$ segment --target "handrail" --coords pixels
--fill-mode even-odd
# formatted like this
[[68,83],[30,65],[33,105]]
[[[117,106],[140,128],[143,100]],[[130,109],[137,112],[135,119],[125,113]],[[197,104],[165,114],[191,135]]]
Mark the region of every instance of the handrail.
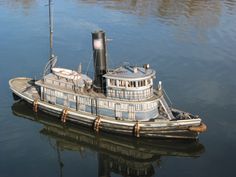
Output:
[[164,93],[167,98],[168,102],[169,101],[171,109],[173,105],[171,100],[164,89],[162,87],[162,89]]

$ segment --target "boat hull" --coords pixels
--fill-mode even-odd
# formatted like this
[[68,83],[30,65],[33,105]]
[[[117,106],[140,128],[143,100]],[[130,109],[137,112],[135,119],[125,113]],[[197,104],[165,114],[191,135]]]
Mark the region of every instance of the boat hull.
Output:
[[199,127],[201,123],[201,119],[179,120],[165,120],[145,121],[141,122],[137,121],[132,121],[118,120],[114,118],[108,117],[102,117],[98,115],[90,114],[85,112],[75,111],[67,109],[66,111],[62,106],[54,105],[37,99],[37,110],[35,109],[36,103],[34,97],[27,94],[28,92],[20,90],[13,82],[20,79],[25,80],[30,84],[31,80],[30,78],[17,78],[9,81],[10,87],[13,93],[30,104],[31,104],[33,109],[36,113],[39,109],[40,110],[61,119],[64,124],[69,121],[91,128],[98,133],[102,131],[102,132],[139,137],[160,138],[188,139],[198,139],[199,131],[190,130],[193,127]]

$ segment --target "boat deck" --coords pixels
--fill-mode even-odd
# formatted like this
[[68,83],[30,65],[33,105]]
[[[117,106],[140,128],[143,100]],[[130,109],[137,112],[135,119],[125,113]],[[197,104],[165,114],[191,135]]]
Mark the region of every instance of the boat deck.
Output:
[[9,86],[10,84],[11,89],[16,91],[34,100],[40,98],[40,96],[34,84],[34,82],[31,78],[27,78],[23,77],[21,78],[13,79],[9,81]]

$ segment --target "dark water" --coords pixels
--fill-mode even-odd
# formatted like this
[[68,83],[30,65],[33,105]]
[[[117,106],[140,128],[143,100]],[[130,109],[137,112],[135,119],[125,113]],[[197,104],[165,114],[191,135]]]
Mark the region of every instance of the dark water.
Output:
[[87,67],[91,58],[91,32],[97,29],[104,29],[111,40],[109,44],[109,63],[110,67],[120,64],[125,61],[135,64],[149,63],[151,67],[157,70],[157,80],[162,80],[165,88],[174,105],[179,108],[201,115],[208,126],[208,131],[200,136],[199,142],[191,143],[171,141],[139,141],[105,135],[97,136],[87,130],[80,128],[76,130],[71,126],[62,127],[60,123],[52,121],[52,117],[42,114],[35,115],[29,106],[23,103],[14,104],[8,85],[8,79],[18,76],[40,77],[48,57],[48,27],[47,0],[0,0],[0,110],[0,177],[25,176],[132,176],[194,176],[198,177],[207,176],[236,176],[235,164],[236,152],[236,78],[236,0],[230,0],[112,0],[54,0],[55,34],[55,51],[59,58],[59,65],[75,69],[81,61],[84,71],[92,72],[92,65]]

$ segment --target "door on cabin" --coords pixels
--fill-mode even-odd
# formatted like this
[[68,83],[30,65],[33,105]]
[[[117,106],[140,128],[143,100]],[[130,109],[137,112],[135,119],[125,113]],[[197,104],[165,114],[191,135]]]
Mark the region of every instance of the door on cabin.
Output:
[[122,116],[121,108],[121,104],[120,103],[116,103],[115,106],[115,117],[117,118],[121,118]]
[[128,113],[129,117],[128,115],[129,119],[135,120],[135,109],[134,105],[129,105],[128,109]]

